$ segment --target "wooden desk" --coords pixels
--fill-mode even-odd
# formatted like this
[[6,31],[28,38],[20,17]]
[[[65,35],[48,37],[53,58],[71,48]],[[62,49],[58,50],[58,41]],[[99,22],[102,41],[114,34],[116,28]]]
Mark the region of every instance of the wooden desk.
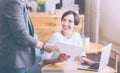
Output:
[[90,42],[90,45],[89,50],[86,50],[87,55],[89,53],[97,53],[102,51],[102,49],[104,46],[98,43]]
[[51,64],[43,66],[42,70],[41,68],[42,73],[46,71],[47,69],[48,73],[52,73],[52,69],[54,71],[63,71],[60,73],[114,73],[115,72],[114,69],[108,66],[104,67],[103,69],[98,72],[90,71],[82,70],[78,70],[77,68],[80,64],[81,63],[77,61],[75,62],[67,62],[57,63],[53,65],[54,64]]

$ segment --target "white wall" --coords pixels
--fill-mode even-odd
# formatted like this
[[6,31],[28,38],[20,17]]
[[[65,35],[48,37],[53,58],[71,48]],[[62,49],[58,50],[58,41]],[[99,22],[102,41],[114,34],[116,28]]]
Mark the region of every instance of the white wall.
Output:
[[[119,9],[120,5],[120,0],[100,0],[100,10],[99,25],[100,27],[98,28],[100,32],[98,32],[99,36],[99,41],[100,43],[105,45],[106,44],[112,42],[113,44],[113,48],[119,50],[120,50],[120,7]],[[85,31],[86,35],[90,36],[91,40],[95,42],[95,39],[93,39],[97,36],[95,36],[96,26],[95,22],[97,22],[93,20],[96,19],[92,17],[96,17],[94,15],[94,11],[93,6],[97,5],[94,3],[97,1],[93,0],[88,0],[85,2],[89,5],[86,5],[86,12],[85,16],[86,14],[85,23]]]
[[115,44],[120,46],[120,7],[119,9],[120,5],[120,0],[114,0],[116,1],[112,0],[101,0],[101,8],[100,12],[101,10],[100,24],[100,38],[104,40],[107,40],[114,43]]

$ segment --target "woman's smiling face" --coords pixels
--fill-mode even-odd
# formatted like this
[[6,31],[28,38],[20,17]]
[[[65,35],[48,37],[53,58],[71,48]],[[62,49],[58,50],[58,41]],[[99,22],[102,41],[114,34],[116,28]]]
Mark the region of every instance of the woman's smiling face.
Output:
[[63,18],[61,23],[62,25],[62,30],[67,32],[70,31],[70,32],[73,31],[74,27],[74,15],[73,14],[69,14],[67,15]]

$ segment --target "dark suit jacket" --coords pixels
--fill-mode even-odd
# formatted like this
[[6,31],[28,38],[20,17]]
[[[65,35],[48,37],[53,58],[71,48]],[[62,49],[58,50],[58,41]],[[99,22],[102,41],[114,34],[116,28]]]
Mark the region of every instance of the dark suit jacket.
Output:
[[35,61],[35,51],[34,47],[36,46],[37,42],[38,41],[34,39],[33,27],[32,26],[31,20],[30,20],[25,8],[23,4],[22,0],[0,0],[0,67],[7,67],[5,66],[9,67],[18,68],[22,68],[33,65]]

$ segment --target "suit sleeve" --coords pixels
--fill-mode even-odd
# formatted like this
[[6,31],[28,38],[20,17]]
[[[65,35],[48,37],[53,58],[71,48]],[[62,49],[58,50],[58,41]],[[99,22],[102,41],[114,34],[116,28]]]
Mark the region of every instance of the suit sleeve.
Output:
[[29,47],[35,47],[37,43],[37,40],[33,39],[35,38],[30,35],[29,34],[28,32],[29,30],[27,26],[27,24],[25,24],[24,16],[23,13],[24,15],[23,6],[21,3],[22,2],[18,2],[21,0],[10,0],[12,1],[8,2],[8,4],[6,4],[5,8],[5,12],[4,12],[6,20],[10,29],[10,32],[13,34],[11,34],[14,38],[17,43],[22,46]]

